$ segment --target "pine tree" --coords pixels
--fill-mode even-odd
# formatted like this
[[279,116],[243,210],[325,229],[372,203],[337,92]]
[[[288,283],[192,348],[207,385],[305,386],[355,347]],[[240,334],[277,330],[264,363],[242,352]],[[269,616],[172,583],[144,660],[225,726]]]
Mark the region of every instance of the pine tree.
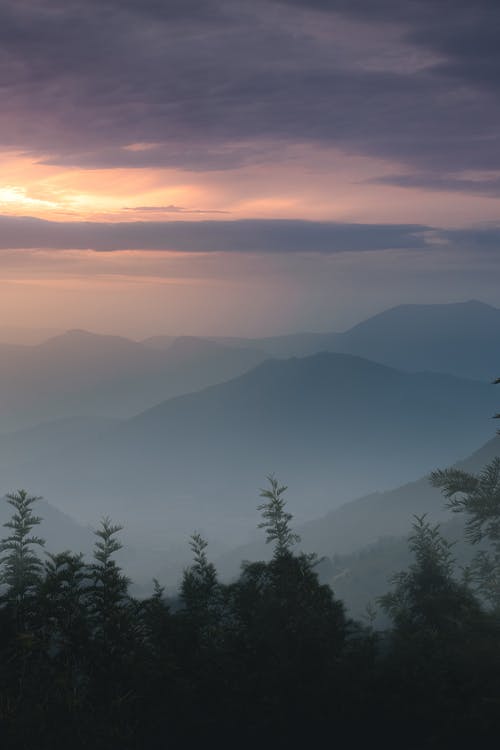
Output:
[[381,606],[390,616],[399,634],[408,633],[418,633],[419,637],[443,639],[460,630],[470,617],[479,613],[479,606],[465,583],[457,582],[453,575],[455,562],[452,555],[453,544],[447,541],[442,535],[438,525],[431,526],[424,516],[415,516],[413,532],[409,538],[409,545],[415,559],[409,570],[396,574],[393,578],[394,590],[379,599]]
[[[266,530],[266,541],[274,544],[274,554],[269,562],[243,562],[240,578],[229,587],[228,599],[232,618],[227,634],[235,654],[230,662],[236,665],[233,690],[238,695],[239,722],[266,732],[272,745],[271,737],[286,743],[295,743],[300,732],[306,729],[310,740],[311,727],[330,725],[332,720],[332,693],[335,689],[336,669],[346,641],[346,620],[343,605],[335,599],[331,587],[320,584],[314,568],[314,557],[303,553],[293,555],[292,546],[301,540],[291,527],[292,515],[286,511],[285,488],[271,474],[268,489],[263,489],[260,494],[266,501],[259,506],[263,519],[258,527]],[[301,743],[308,740],[300,735]]]
[[482,542],[488,544],[489,549],[482,550],[475,556],[469,570],[470,577],[477,586],[479,592],[496,611],[500,611],[500,458],[496,458],[478,474],[471,474],[455,468],[436,471],[431,475],[431,483],[441,490],[447,502],[447,506],[452,512],[465,514],[466,520],[466,537],[470,543],[477,544]]
[[66,654],[70,660],[84,647],[88,636],[87,608],[89,581],[89,572],[82,555],[66,551],[56,554],[49,554],[43,570],[44,575],[38,590],[41,617],[47,631],[45,635],[49,649],[59,654]]
[[393,622],[393,630],[383,638],[381,681],[374,686],[382,691],[383,702],[389,701],[389,715],[394,718],[396,731],[393,738],[412,725],[412,747],[451,747],[456,745],[450,738],[459,738],[472,727],[478,730],[477,710],[484,719],[489,712],[488,706],[496,691],[498,668],[498,647],[490,648],[497,640],[496,628],[491,627],[476,598],[465,581],[456,579],[451,543],[444,539],[437,525],[433,526],[423,516],[416,517],[409,543],[415,559],[409,568],[393,577],[393,590],[378,600]]
[[123,546],[115,537],[122,530],[122,526],[112,524],[110,518],[106,517],[101,520],[101,527],[94,532],[97,538],[94,547],[94,562],[90,567],[90,594],[91,608],[97,637],[101,637],[105,645],[111,649],[118,645],[120,633],[123,629],[125,612],[130,601],[128,594],[129,580],[122,572],[113,557]]
[[181,595],[186,606],[191,609],[197,609],[206,607],[210,600],[218,585],[216,569],[214,565],[207,560],[206,549],[208,544],[204,538],[198,533],[194,533],[190,539],[190,546],[193,553],[194,560],[192,565],[184,572],[181,588]]
[[207,542],[199,533],[194,533],[190,539],[190,544],[194,557],[193,563],[184,573],[181,585],[181,596],[184,606],[184,613],[189,623],[196,633],[199,645],[207,644],[211,642],[213,646],[217,640],[218,624],[222,614],[222,589],[217,578],[217,572],[213,563],[209,562],[206,554]]
[[274,475],[268,475],[269,486],[270,485],[268,489],[262,489],[259,495],[267,501],[259,505],[258,510],[262,513],[263,521],[257,526],[266,530],[266,543],[275,543],[274,556],[278,558],[290,553],[292,546],[300,542],[300,536],[292,531],[290,525],[293,516],[285,510],[286,502],[283,496],[287,489],[285,485],[280,486]]
[[10,529],[12,533],[0,542],[0,553],[6,553],[0,560],[0,564],[3,568],[0,573],[0,583],[4,584],[7,588],[4,599],[13,610],[20,630],[24,630],[29,612],[29,606],[35,589],[40,580],[42,564],[35,552],[35,548],[44,546],[45,541],[32,533],[33,528],[41,523],[42,519],[34,514],[32,506],[41,498],[29,495],[26,491],[21,489],[14,493],[7,495],[7,501],[14,509],[14,513],[10,520],[4,524],[5,528]]

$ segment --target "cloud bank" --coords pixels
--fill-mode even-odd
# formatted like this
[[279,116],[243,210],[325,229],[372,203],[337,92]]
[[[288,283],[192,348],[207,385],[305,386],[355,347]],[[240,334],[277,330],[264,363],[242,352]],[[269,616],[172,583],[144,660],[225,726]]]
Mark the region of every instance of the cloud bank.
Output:
[[29,217],[0,216],[0,249],[86,249],[103,252],[126,250],[171,250],[181,252],[220,252],[317,253],[326,254],[339,252],[379,250],[400,248],[421,249],[427,247],[427,227],[417,225],[351,224],[289,220],[186,221],[101,223],[97,222],[55,222]]
[[149,0],[138,3],[130,0],[5,0],[0,7],[0,84],[2,88],[2,111],[0,115],[0,147],[23,150],[48,163],[92,168],[169,166],[189,170],[231,169],[266,159],[280,143],[313,143],[395,161],[418,173],[421,183],[434,187],[439,176],[450,181],[458,170],[500,170],[500,104],[498,95],[500,6],[496,1],[434,0],[257,0],[251,3],[240,0]]
[[206,253],[221,252],[240,253],[303,254],[315,253],[327,255],[336,253],[393,250],[431,251],[433,247],[445,245],[492,250],[500,248],[500,227],[454,230],[438,229],[422,225],[400,224],[362,224],[292,220],[252,220],[158,221],[105,223],[101,222],[55,222],[29,217],[0,216],[0,249],[49,249],[53,250],[84,249],[100,252],[110,252],[124,250],[168,250],[185,253]]

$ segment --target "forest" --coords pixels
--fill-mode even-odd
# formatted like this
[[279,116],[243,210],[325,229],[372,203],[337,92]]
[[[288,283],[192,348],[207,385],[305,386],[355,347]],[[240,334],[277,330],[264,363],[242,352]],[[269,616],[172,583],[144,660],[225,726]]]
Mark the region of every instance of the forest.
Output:
[[480,547],[465,570],[456,570],[452,546],[426,516],[415,517],[408,542],[413,560],[408,569],[395,574],[386,593],[375,603],[390,617],[390,629],[375,630],[371,611],[364,620],[352,620],[330,586],[320,583],[315,569],[320,559],[301,552],[286,504],[286,489],[272,474],[261,494],[259,527],[274,551],[269,562],[242,562],[239,578],[221,584],[202,535],[191,536],[192,564],[185,569],[178,594],[167,597],[156,579],[152,595],[140,599],[130,595],[130,582],[114,558],[120,547],[120,526],[105,517],[96,531],[93,559],[71,551],[49,553],[36,531],[42,520],[36,513],[37,498],[20,489],[6,497],[12,512],[0,544],[1,605],[0,610],[0,728],[3,748],[154,748],[194,746],[216,741],[218,745],[303,746],[310,741],[346,742],[352,747],[378,746],[420,748],[455,748],[496,741],[500,727],[500,457],[474,476],[457,468],[434,472],[429,480],[442,491],[447,507],[464,518],[467,542]]

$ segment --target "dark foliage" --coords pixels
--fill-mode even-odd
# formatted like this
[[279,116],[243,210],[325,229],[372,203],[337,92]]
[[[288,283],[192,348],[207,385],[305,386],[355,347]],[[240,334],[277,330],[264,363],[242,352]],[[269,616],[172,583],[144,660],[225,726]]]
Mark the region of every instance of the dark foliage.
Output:
[[[423,517],[416,520],[410,543],[414,564],[393,578],[393,589],[380,602],[394,623],[390,631],[377,633],[349,619],[330,587],[318,581],[315,557],[292,550],[299,540],[293,531],[284,498],[285,489],[271,476],[268,489],[262,491],[262,526],[275,550],[270,562],[244,562],[238,580],[223,585],[207,555],[207,542],[197,533],[190,539],[194,562],[185,572],[177,601],[168,602],[157,580],[151,597],[138,601],[129,594],[129,582],[115,561],[120,528],[105,517],[96,533],[95,553],[91,562],[69,551],[41,556],[42,540],[30,532],[41,521],[31,511],[36,499],[21,491],[9,497],[15,511],[2,547],[0,626],[0,737],[4,748],[84,748],[107,749],[187,747],[215,742],[219,746],[305,746],[319,741],[352,747],[442,748],[492,744],[499,733],[500,643],[496,610],[485,607],[467,580],[457,578],[450,544]],[[495,536],[495,517],[471,515],[471,528]],[[482,477],[468,480],[463,510],[471,512]]]

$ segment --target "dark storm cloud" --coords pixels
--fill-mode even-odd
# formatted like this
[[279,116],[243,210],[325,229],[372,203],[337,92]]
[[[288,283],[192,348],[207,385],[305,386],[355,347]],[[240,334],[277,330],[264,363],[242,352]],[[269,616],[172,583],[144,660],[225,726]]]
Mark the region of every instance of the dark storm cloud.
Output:
[[137,250],[172,250],[184,252],[216,252],[315,253],[327,254],[340,252],[397,249],[423,250],[428,246],[428,227],[416,225],[379,225],[314,222],[291,220],[270,220],[139,222],[107,223],[52,222],[29,217],[0,216],[0,249],[38,248],[57,249],[88,249],[98,251]]
[[[278,143],[316,143],[399,161],[415,169],[444,177],[450,173],[462,170],[500,169],[500,104],[498,94],[500,4],[484,0],[473,3],[462,0],[408,0],[373,2],[352,0],[267,2],[173,0],[83,0],[15,2],[8,0],[0,5],[0,85],[2,89],[0,145],[36,153],[44,162],[88,167],[141,166],[170,166],[198,170],[231,168],[271,158]],[[368,36],[373,29],[392,29],[386,45],[394,44],[394,23],[399,24],[399,57],[391,64],[364,57],[356,31]],[[335,37],[335,24],[347,19],[353,24],[350,39]],[[127,150],[132,143],[152,143],[151,149]],[[427,64],[410,65],[416,49]],[[332,20],[331,37],[324,33],[324,18]]]

